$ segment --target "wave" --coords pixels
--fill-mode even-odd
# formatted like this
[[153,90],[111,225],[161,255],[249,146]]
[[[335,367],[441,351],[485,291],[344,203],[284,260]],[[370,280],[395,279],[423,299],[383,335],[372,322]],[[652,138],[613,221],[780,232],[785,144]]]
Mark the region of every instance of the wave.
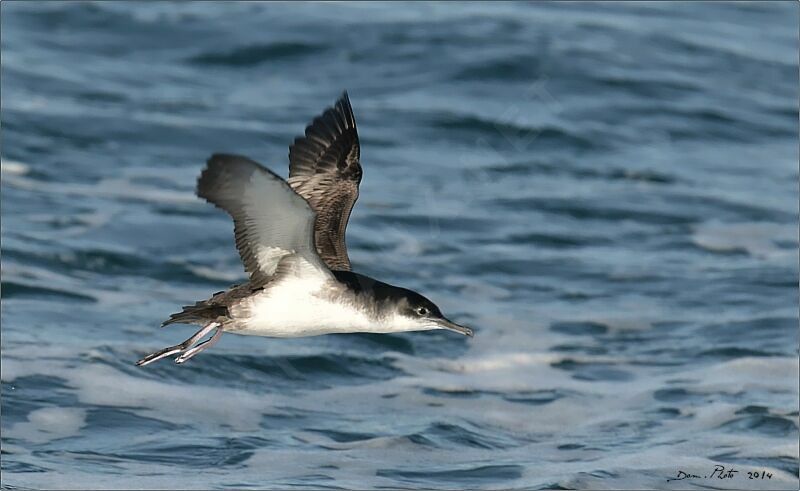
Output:
[[191,63],[206,65],[217,65],[239,67],[255,66],[267,62],[311,56],[321,53],[327,50],[326,46],[297,42],[278,42],[265,44],[253,44],[234,48],[227,51],[204,52],[187,59]]
[[52,287],[48,287],[37,285],[31,285],[13,281],[4,280],[0,285],[0,290],[4,299],[16,299],[20,298],[45,300],[60,299],[70,301],[88,302],[92,303],[98,301],[92,296],[73,291],[69,291]]

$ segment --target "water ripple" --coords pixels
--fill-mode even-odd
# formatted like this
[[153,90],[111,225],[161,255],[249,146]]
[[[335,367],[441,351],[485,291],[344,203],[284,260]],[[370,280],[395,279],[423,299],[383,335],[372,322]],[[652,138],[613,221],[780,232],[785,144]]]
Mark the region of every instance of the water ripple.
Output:
[[[2,488],[138,488],[524,489],[660,488],[679,469],[699,474],[718,465],[773,474],[771,481],[693,482],[695,486],[798,489],[798,401],[797,8],[791,3],[514,3],[412,4],[170,3],[10,3],[3,6],[2,175]],[[192,326],[157,327],[170,311],[246,279],[234,244],[230,219],[193,195],[196,176],[210,152],[246,154],[286,176],[288,143],[346,88],[360,124],[364,177],[347,236],[354,269],[421,292],[435,300],[453,320],[476,328],[472,339],[441,331],[267,339],[226,334],[215,347],[181,367],[167,360],[142,369],[132,365],[141,355],[186,339]]]

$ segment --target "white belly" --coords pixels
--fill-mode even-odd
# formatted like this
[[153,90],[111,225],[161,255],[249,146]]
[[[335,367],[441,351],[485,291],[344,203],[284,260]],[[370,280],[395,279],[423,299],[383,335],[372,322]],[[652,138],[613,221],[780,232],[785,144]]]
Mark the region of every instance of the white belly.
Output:
[[247,308],[247,317],[237,318],[238,324],[237,334],[277,337],[299,337],[333,333],[356,332],[380,332],[382,326],[346,302],[342,303],[330,301],[324,291],[326,287],[322,282],[288,278],[279,284],[271,285],[263,292],[253,297]]

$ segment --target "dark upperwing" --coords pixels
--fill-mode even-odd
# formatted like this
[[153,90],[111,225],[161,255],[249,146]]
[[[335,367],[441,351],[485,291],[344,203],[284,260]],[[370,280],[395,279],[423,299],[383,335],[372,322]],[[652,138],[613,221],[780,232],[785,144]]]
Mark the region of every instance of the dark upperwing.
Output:
[[358,188],[362,175],[360,163],[360,148],[356,125],[348,96],[345,91],[334,106],[327,109],[305,129],[305,136],[296,138],[289,150],[290,165],[288,182],[293,189],[308,202],[316,214],[314,236],[317,253],[331,270],[350,271],[350,263],[345,242],[345,231],[351,211],[358,197]]

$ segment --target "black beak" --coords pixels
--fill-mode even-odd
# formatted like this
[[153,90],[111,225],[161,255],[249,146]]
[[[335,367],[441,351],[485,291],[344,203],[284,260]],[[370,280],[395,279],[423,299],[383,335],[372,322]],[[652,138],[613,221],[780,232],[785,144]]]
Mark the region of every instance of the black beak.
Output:
[[474,335],[473,330],[465,326],[460,325],[453,322],[445,318],[438,319],[433,319],[434,323],[440,328],[450,330],[471,337]]

